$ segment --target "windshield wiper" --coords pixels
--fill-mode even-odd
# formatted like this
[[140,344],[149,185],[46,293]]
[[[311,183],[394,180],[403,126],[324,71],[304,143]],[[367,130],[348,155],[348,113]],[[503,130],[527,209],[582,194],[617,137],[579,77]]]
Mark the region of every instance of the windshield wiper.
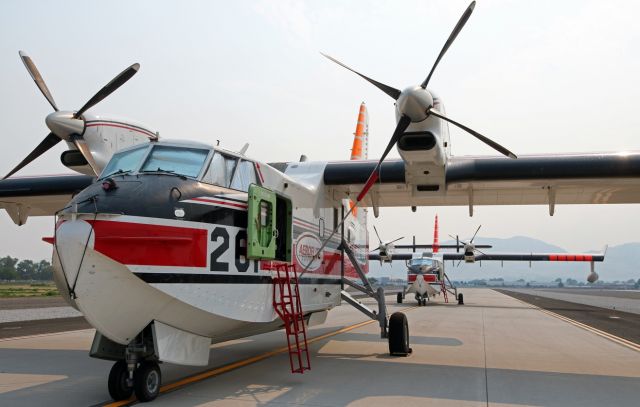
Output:
[[181,178],[186,179],[186,176],[181,174],[176,174],[174,170],[166,170],[159,167],[157,169],[153,170],[143,170],[140,172],[145,173],[158,173],[172,175],[177,176]]
[[101,179],[115,175],[122,175],[133,172],[131,171],[133,170],[128,170],[118,169],[118,170],[102,177],[101,178]]

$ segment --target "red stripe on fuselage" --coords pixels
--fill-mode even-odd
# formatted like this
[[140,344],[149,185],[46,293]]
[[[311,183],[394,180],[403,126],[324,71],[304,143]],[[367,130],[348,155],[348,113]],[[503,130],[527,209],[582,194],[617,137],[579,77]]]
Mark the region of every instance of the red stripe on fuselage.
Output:
[[205,198],[190,198],[190,200],[200,202],[210,203],[214,204],[223,205],[240,208],[241,209],[246,209],[249,207],[245,204],[235,203],[228,201],[223,201]]
[[125,222],[105,221],[87,221],[93,224],[95,236],[95,250],[125,265],[175,266],[182,267],[206,267],[207,261],[207,229],[201,229]]

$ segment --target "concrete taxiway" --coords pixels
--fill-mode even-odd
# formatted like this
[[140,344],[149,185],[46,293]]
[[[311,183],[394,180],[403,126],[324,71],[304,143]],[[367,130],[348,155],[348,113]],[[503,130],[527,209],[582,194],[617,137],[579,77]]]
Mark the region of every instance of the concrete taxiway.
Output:
[[[163,392],[153,405],[215,406],[296,405],[325,406],[487,406],[523,405],[600,406],[637,405],[640,385],[640,345],[622,344],[508,296],[489,289],[465,289],[465,306],[438,302],[417,308],[410,299],[403,305],[389,304],[389,311],[405,310],[409,319],[413,354],[407,357],[389,357],[386,341],[380,339],[377,323],[361,323],[367,320],[348,305],[331,311],[326,325],[309,329],[312,369],[302,375],[291,375],[286,354],[282,353],[284,334],[280,331],[212,346],[210,367],[191,368],[162,364]],[[92,336],[92,329],[70,332],[0,340],[0,405],[86,405],[109,404],[106,380],[111,363],[92,359],[86,355]]]

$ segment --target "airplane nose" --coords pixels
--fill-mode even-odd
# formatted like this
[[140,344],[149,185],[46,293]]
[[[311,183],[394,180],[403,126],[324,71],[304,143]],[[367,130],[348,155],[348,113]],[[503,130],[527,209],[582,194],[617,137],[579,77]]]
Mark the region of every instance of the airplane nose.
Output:
[[57,111],[59,112],[54,112],[48,115],[45,120],[47,126],[54,134],[63,139],[68,141],[73,134],[80,135],[84,133],[84,120],[73,118],[74,112],[68,111]]
[[72,286],[77,279],[79,271],[82,265],[82,262],[88,249],[93,249],[95,242],[95,235],[90,224],[83,220],[68,220],[59,225],[55,237],[55,254],[57,255],[63,272],[69,285]]

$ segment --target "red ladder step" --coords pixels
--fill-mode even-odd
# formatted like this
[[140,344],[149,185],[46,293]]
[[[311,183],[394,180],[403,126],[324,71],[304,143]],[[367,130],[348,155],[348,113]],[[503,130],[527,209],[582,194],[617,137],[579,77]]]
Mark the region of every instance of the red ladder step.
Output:
[[443,298],[444,296],[445,303],[448,303],[448,296],[446,288],[445,281],[443,280],[440,281],[441,285],[441,291],[443,294]]
[[306,334],[306,327],[304,322],[300,297],[298,277],[296,269],[294,265],[286,264],[280,264],[276,266],[276,276],[273,280],[274,285],[273,294],[273,305],[276,312],[284,323],[286,334],[291,369],[292,373],[302,373],[306,370],[310,370],[310,360],[308,350],[308,344]]

